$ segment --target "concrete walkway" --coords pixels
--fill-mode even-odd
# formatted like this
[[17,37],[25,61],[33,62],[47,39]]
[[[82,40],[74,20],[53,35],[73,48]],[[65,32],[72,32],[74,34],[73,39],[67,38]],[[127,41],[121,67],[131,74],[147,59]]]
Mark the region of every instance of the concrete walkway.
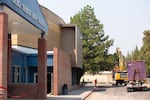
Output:
[[[86,85],[83,87],[69,91],[67,95],[57,95],[59,96],[49,95],[48,93],[47,98],[47,99],[44,100],[85,100],[85,98],[89,96],[94,90],[94,85],[86,84],[88,85]],[[7,99],[10,100],[42,100],[40,99]]]

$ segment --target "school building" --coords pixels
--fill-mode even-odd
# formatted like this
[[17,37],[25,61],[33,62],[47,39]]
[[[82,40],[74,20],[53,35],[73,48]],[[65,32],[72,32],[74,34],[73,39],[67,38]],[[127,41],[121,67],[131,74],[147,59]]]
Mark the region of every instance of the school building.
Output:
[[80,79],[82,75],[83,71],[82,60],[82,35],[79,29],[76,25],[67,24],[58,16],[54,13],[48,9],[38,4],[37,0],[0,0],[0,97],[3,100],[7,100],[8,97],[13,98],[26,98],[45,99],[47,94],[50,93],[54,95],[58,95],[63,93],[64,86],[67,86],[67,91],[75,88],[79,86]]

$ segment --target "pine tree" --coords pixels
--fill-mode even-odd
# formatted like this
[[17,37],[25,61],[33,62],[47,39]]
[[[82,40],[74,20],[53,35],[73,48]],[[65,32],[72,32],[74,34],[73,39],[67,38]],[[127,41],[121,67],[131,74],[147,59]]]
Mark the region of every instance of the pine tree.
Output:
[[136,47],[132,52],[131,54],[128,54],[126,58],[128,59],[126,60],[145,60],[146,64],[146,71],[148,76],[150,76],[150,44],[149,46],[150,42],[150,30],[146,30],[142,33],[144,34],[143,40],[143,44],[141,48],[142,49],[138,49],[137,45]]
[[77,24],[81,32],[83,37],[82,36],[83,50],[83,65],[86,70],[86,71],[90,72],[94,74],[100,71],[100,70],[104,70],[107,64],[106,63],[106,59],[108,50],[113,44],[114,39],[109,39],[109,36],[104,34],[103,26],[100,22],[96,17],[94,13],[94,8],[90,7],[92,6],[87,5],[76,14],[72,17],[70,18],[71,22],[71,24]]
[[150,30],[145,30],[144,32],[143,45],[141,49],[141,58],[146,61],[147,74],[150,76]]

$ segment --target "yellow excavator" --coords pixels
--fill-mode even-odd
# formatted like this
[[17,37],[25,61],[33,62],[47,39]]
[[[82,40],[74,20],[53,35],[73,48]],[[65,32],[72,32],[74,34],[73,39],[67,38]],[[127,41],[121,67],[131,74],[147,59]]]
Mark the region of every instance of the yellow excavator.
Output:
[[117,48],[116,51],[118,58],[117,66],[116,64],[113,70],[113,77],[115,81],[116,86],[121,85],[125,85],[126,87],[127,81],[127,71],[125,70],[124,63],[124,59],[122,54],[120,48]]

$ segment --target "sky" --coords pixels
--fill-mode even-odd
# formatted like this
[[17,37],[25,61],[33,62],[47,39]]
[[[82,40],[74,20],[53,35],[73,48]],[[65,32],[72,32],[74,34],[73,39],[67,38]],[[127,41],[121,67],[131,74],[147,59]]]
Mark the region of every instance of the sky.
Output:
[[119,47],[124,55],[126,56],[127,53],[133,51],[137,45],[139,49],[140,49],[143,43],[142,38],[143,40],[144,35],[143,34],[144,30],[150,30],[150,0],[36,0],[40,3],[39,4],[47,8],[56,14],[63,19],[66,23],[70,23],[70,17],[74,16],[77,13],[83,8],[87,5],[90,5],[94,10],[96,17],[104,26],[104,31],[106,35],[109,35],[110,39],[114,39],[114,45],[109,49],[109,53],[113,53],[116,52],[116,48]]

